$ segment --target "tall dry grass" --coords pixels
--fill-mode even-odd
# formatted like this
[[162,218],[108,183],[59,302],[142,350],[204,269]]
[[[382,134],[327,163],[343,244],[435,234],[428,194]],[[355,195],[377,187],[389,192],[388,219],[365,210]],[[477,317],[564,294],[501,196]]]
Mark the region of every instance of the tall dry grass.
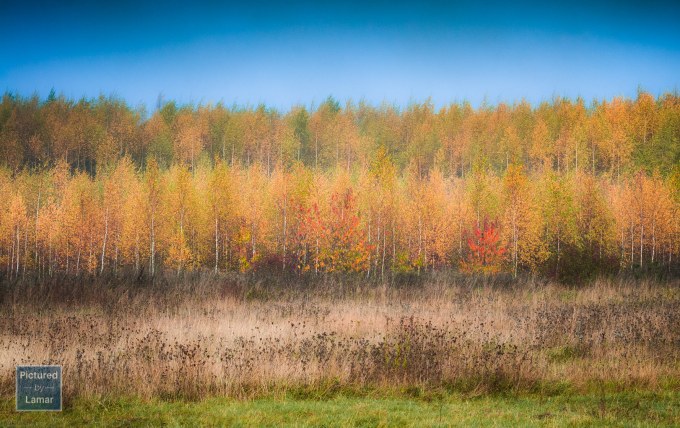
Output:
[[15,364],[63,364],[64,390],[67,397],[113,394],[196,398],[211,395],[243,397],[309,391],[323,395],[338,390],[380,389],[414,391],[426,388],[449,388],[467,392],[532,391],[562,385],[579,390],[606,383],[616,387],[679,388],[680,371],[680,288],[677,283],[657,283],[646,281],[602,280],[577,288],[530,281],[515,283],[459,278],[435,278],[422,284],[399,286],[368,285],[356,281],[284,286],[242,281],[237,278],[199,277],[172,284],[166,283],[153,286],[113,285],[87,282],[36,286],[3,285],[0,318],[0,395],[13,395]]

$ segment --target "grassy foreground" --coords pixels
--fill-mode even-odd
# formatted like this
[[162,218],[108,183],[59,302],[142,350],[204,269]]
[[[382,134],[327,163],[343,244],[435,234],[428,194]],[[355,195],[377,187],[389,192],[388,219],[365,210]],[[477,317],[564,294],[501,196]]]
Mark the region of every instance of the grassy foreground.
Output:
[[431,399],[412,399],[401,397],[373,398],[336,397],[329,400],[261,399],[250,401],[212,398],[194,402],[126,399],[80,399],[67,405],[62,413],[15,413],[13,399],[2,399],[0,410],[0,426],[79,426],[83,425],[118,426],[369,426],[674,426],[680,425],[680,392],[649,393],[645,392],[627,392],[601,395],[561,395],[552,397],[526,396],[511,397],[487,396],[475,398],[453,395]]
[[[0,292],[0,426],[519,426],[680,426],[680,283],[608,278],[577,286],[533,281],[505,283],[490,279],[434,277],[424,283],[389,286],[347,282],[273,284],[229,283],[223,277],[150,286],[87,283],[69,288],[56,283],[34,288],[10,284]],[[14,411],[15,371],[16,364],[59,364],[63,366],[65,411],[61,413],[18,413]]]

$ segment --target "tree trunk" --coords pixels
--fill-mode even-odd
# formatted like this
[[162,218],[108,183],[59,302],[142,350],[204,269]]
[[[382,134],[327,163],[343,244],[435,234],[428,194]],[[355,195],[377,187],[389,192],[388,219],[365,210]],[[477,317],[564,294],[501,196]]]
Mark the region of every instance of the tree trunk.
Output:
[[108,236],[108,214],[109,210],[108,205],[105,212],[105,230],[102,247],[101,262],[100,270],[100,274],[103,274],[105,258],[106,248]]
[[214,270],[216,274],[218,273],[219,253],[219,243],[218,222],[218,218],[216,214],[215,219],[215,265]]
[[155,275],[155,215],[152,210],[151,222],[150,235],[151,240],[150,245],[150,268],[151,276],[154,277]]
[[283,213],[283,232],[282,230],[283,238],[283,245],[282,266],[285,272],[286,264],[287,239],[287,194],[284,194]]

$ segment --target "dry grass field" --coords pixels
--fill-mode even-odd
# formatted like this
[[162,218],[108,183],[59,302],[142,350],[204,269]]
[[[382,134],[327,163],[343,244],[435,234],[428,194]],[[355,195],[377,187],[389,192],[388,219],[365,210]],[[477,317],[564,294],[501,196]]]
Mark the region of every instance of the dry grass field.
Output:
[[677,284],[626,280],[600,280],[578,287],[529,281],[513,285],[491,280],[436,278],[417,285],[395,286],[364,285],[354,282],[325,281],[319,284],[281,287],[206,276],[181,283],[139,287],[81,283],[72,285],[68,291],[49,283],[39,288],[18,284],[4,287],[0,318],[0,396],[11,397],[14,392],[14,366],[22,363],[63,365],[65,400],[110,396],[130,396],[142,399],[201,399],[211,397],[246,399],[266,397],[328,398],[339,394],[394,394],[415,397],[438,391],[476,396],[500,393],[558,394],[567,391],[581,393],[637,390],[664,391],[680,389],[680,289]]

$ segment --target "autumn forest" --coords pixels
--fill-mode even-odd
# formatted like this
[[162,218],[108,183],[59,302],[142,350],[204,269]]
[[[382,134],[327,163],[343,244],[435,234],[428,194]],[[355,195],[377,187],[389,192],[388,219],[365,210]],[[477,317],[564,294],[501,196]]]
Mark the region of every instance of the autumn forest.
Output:
[[429,100],[399,108],[392,105],[342,104],[332,98],[312,107],[297,106],[284,113],[265,106],[185,105],[161,101],[151,114],[114,97],[74,100],[53,94],[45,99],[4,94],[0,106],[0,268],[5,278],[42,278],[58,275],[182,274],[189,271],[276,272],[305,275],[349,271],[375,279],[447,269],[471,273],[518,275],[535,274],[564,279],[620,273],[678,275],[680,264],[680,96],[672,93],[656,97],[640,91],[635,99],[616,98],[591,102],[558,98],[536,105],[525,103],[472,106],[464,102],[437,109]]

